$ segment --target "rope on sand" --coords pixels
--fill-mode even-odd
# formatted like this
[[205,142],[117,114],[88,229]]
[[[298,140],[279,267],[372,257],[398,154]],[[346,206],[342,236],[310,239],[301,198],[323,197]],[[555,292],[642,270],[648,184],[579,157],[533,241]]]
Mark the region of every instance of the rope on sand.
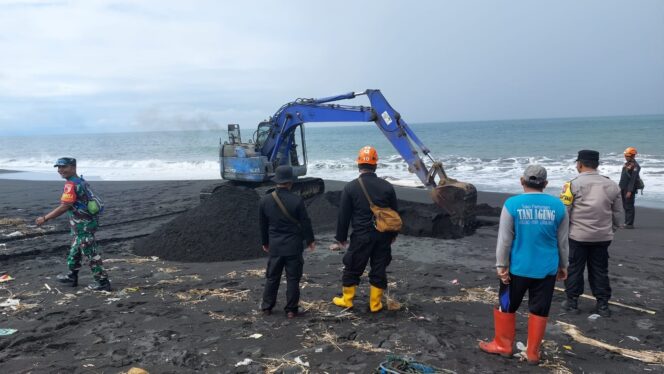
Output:
[[557,324],[561,326],[563,331],[570,336],[576,341],[583,344],[586,344],[601,348],[620,355],[647,363],[654,364],[664,365],[664,352],[642,350],[636,350],[621,348],[584,336],[576,326],[571,324],[560,321],[556,321]]
[[[644,312],[653,315],[657,314],[656,313],[656,311],[646,309],[638,307],[628,305],[618,302],[610,300],[609,304],[617,306],[624,308],[631,309],[637,311]],[[579,296],[586,299],[597,300],[593,297],[588,295],[583,294]],[[564,288],[556,287],[555,286],[555,290],[561,292],[565,292]]]
[[388,355],[385,361],[381,363],[374,373],[379,374],[411,374],[409,373],[418,374],[456,374],[456,372],[446,369],[440,369],[414,360],[408,357],[402,357],[395,355]]

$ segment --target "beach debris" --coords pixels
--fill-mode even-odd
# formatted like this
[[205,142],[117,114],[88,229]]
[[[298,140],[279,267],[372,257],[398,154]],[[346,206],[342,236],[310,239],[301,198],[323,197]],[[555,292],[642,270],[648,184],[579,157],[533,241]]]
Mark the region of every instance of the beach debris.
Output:
[[386,356],[386,360],[380,363],[375,372],[400,374],[413,373],[417,373],[456,374],[456,372],[451,370],[434,367],[419,361],[415,361],[413,358],[405,356],[400,356],[391,354]]
[[455,285],[459,284],[459,283],[458,279],[454,279],[450,282]]
[[18,307],[20,303],[20,299],[8,298],[6,300],[1,303],[0,302],[0,307],[6,308],[7,307],[12,308],[10,309],[16,310]]
[[110,304],[109,305],[116,301],[120,301],[122,299],[120,298],[109,298],[107,299],[106,300],[106,304]]
[[122,290],[123,291],[126,293],[134,292],[138,292],[139,291],[139,287],[127,287]]
[[628,338],[634,341],[635,341],[639,342],[640,340],[640,339],[634,336],[625,336]]
[[[647,313],[652,315],[656,314],[656,311],[650,310],[643,308],[633,306],[624,304],[616,301],[610,300],[608,303],[612,305],[637,311]],[[592,300],[597,300],[593,297],[585,294],[583,294],[579,297]],[[565,292],[564,288],[557,287],[553,288],[557,291],[561,292]],[[637,291],[632,291],[635,292]]]
[[520,351],[526,351],[526,346],[520,341],[519,340],[516,344],[516,348]]
[[247,366],[251,364],[254,361],[250,358],[245,358],[244,360],[240,361],[235,364],[235,367]]
[[52,288],[46,283],[44,284],[45,288],[47,288],[48,291],[52,291]]
[[588,316],[588,319],[592,321],[596,320],[601,317],[599,314],[592,314]]
[[15,279],[8,274],[3,274],[5,275],[0,276],[0,283],[8,282],[9,281]]
[[253,334],[247,337],[249,338],[258,339],[262,337],[263,335],[259,333],[254,333],[256,334]]
[[19,330],[8,328],[0,328],[0,336],[8,336],[13,334],[17,332]]
[[96,365],[92,364],[83,364],[84,369],[85,368],[93,367]]
[[293,361],[299,365],[307,367],[311,366],[310,365],[308,361],[304,361],[299,357],[303,357],[301,356],[296,356]]
[[481,288],[480,286],[475,288],[460,288],[459,290],[460,294],[455,296],[441,296],[433,298],[433,303],[456,302],[480,302],[486,304],[494,304],[498,297],[497,292],[491,287]]
[[8,238],[23,236],[24,234],[20,231],[15,231],[8,234],[3,235]]
[[125,374],[149,374],[149,372],[144,369],[136,367],[133,367],[129,369],[129,371]]
[[572,350],[572,346],[568,345],[563,345],[563,348],[567,350]]
[[595,339],[584,336],[579,329],[575,325],[560,321],[556,321],[556,324],[561,326],[563,331],[579,343],[586,344],[596,347],[601,348],[614,353],[619,354],[625,357],[641,361],[647,363],[663,365],[664,363],[664,352],[659,351],[641,350],[626,349],[602,342]]
[[175,295],[181,302],[193,304],[206,301],[207,297],[214,297],[229,301],[243,301],[248,299],[248,294],[251,290],[237,290],[226,288],[221,288],[219,289],[191,289],[185,292],[177,292]]

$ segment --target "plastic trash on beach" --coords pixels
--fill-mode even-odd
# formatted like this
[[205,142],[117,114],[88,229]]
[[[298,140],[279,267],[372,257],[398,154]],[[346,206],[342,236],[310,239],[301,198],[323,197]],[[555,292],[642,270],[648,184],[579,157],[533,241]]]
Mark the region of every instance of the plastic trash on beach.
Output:
[[17,332],[19,330],[8,328],[0,328],[0,336],[6,336],[11,335]]
[[298,356],[294,358],[294,362],[302,366],[309,367],[310,365],[308,361],[306,362],[304,362],[300,357],[302,356]]
[[634,336],[625,336],[628,338],[634,341],[638,341],[636,342],[640,341],[640,339]]
[[522,342],[518,341],[516,344],[516,348],[520,351],[526,351],[526,347]]
[[0,283],[3,283],[15,279],[8,274],[3,274],[5,275],[0,276]]
[[4,234],[6,235],[4,236],[9,238],[23,236],[24,234],[22,232],[18,231],[14,231],[14,232],[8,234]]
[[258,339],[262,337],[263,335],[259,333],[254,333],[256,334],[253,334],[247,337],[249,338]]
[[253,360],[249,358],[245,358],[245,359],[241,361],[236,363],[235,366],[235,367],[246,366],[250,365],[253,361]]
[[451,283],[456,285],[460,283],[459,282],[458,279],[453,279],[451,282]]
[[588,319],[592,321],[596,320],[601,317],[599,314],[592,314],[588,316]]
[[0,307],[6,308],[7,307],[8,307],[14,310],[17,309],[20,303],[20,300],[18,299],[9,298],[7,299],[1,303],[0,302]]

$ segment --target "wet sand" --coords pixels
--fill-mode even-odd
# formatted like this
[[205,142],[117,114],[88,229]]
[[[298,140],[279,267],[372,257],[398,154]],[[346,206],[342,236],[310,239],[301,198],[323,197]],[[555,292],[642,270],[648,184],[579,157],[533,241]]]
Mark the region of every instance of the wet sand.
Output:
[[[153,373],[261,373],[266,372],[371,373],[388,354],[411,356],[431,365],[461,373],[565,372],[584,373],[664,372],[664,367],[631,358],[573,339],[563,323],[574,324],[584,336],[621,348],[651,352],[649,356],[661,360],[664,348],[663,285],[664,251],[664,211],[637,207],[636,229],[619,231],[611,247],[610,273],[614,301],[657,312],[653,314],[614,305],[612,318],[588,319],[595,301],[581,299],[581,315],[566,315],[558,308],[563,294],[556,293],[545,340],[543,365],[534,368],[521,361],[483,354],[476,343],[493,335],[491,306],[495,301],[494,253],[496,234],[495,217],[485,217],[474,235],[454,240],[400,236],[393,246],[393,261],[389,269],[389,296],[401,304],[401,309],[373,314],[367,312],[368,284],[364,277],[353,312],[344,312],[329,302],[339,292],[343,253],[327,250],[333,239],[332,231],[316,231],[318,250],[305,254],[305,274],[302,284],[301,306],[308,313],[294,320],[287,320],[281,312],[285,299],[283,284],[274,314],[265,318],[257,311],[264,279],[265,258],[235,262],[181,263],[133,255],[133,241],[145,237],[198,203],[198,192],[215,181],[95,182],[95,187],[108,204],[98,236],[114,289],[110,293],[73,289],[56,283],[54,275],[65,270],[65,257],[70,240],[65,217],[50,222],[42,230],[32,226],[33,219],[56,206],[61,190],[62,182],[0,180],[0,271],[16,279],[0,284],[0,304],[9,298],[21,300],[18,307],[0,307],[0,328],[17,329],[15,334],[0,337],[0,365],[6,373],[120,373],[139,366]],[[397,188],[399,199],[428,202],[427,191],[411,188]],[[517,341],[526,343],[527,310],[523,304],[517,319]],[[509,195],[480,192],[479,202],[498,208]],[[88,268],[81,269],[81,285],[91,281]],[[339,189],[344,183],[327,181],[327,190]]]

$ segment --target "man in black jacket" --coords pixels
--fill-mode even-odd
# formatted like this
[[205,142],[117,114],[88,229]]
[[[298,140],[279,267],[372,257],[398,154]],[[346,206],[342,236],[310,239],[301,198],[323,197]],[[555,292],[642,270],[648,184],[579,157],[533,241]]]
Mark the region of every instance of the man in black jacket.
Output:
[[287,303],[284,309],[289,319],[298,316],[298,307],[300,292],[299,284],[303,271],[303,253],[305,240],[308,248],[313,251],[315,247],[315,242],[312,227],[302,198],[290,191],[294,180],[292,166],[279,166],[275,171],[275,176],[272,180],[277,184],[276,190],[271,194],[262,197],[259,209],[259,219],[263,250],[269,254],[269,258],[266,271],[266,280],[261,308],[265,315],[269,315],[275,305],[282,273],[285,267],[287,282]]
[[370,312],[377,312],[383,309],[382,300],[383,292],[387,287],[386,267],[391,263],[391,243],[395,240],[397,233],[393,232],[380,232],[376,230],[374,223],[374,217],[367,199],[362,190],[359,181],[361,179],[374,204],[381,207],[389,207],[397,212],[397,200],[395,191],[392,185],[384,179],[378,178],[375,173],[378,157],[376,150],[370,146],[365,146],[359,152],[357,162],[360,174],[358,178],[350,182],[344,187],[341,198],[337,224],[336,239],[341,247],[346,247],[347,241],[349,224],[353,228],[350,237],[350,244],[343,259],[344,267],[342,279],[342,296],[333,298],[334,305],[346,308],[352,307],[357,285],[360,283],[360,278],[369,262],[371,268],[369,273],[370,291]]
[[619,183],[624,211],[625,211],[625,224],[624,228],[629,229],[634,229],[635,209],[635,199],[638,185],[637,183],[640,178],[640,166],[636,160],[637,149],[633,147],[627,147],[624,152],[625,162],[622,169]]

